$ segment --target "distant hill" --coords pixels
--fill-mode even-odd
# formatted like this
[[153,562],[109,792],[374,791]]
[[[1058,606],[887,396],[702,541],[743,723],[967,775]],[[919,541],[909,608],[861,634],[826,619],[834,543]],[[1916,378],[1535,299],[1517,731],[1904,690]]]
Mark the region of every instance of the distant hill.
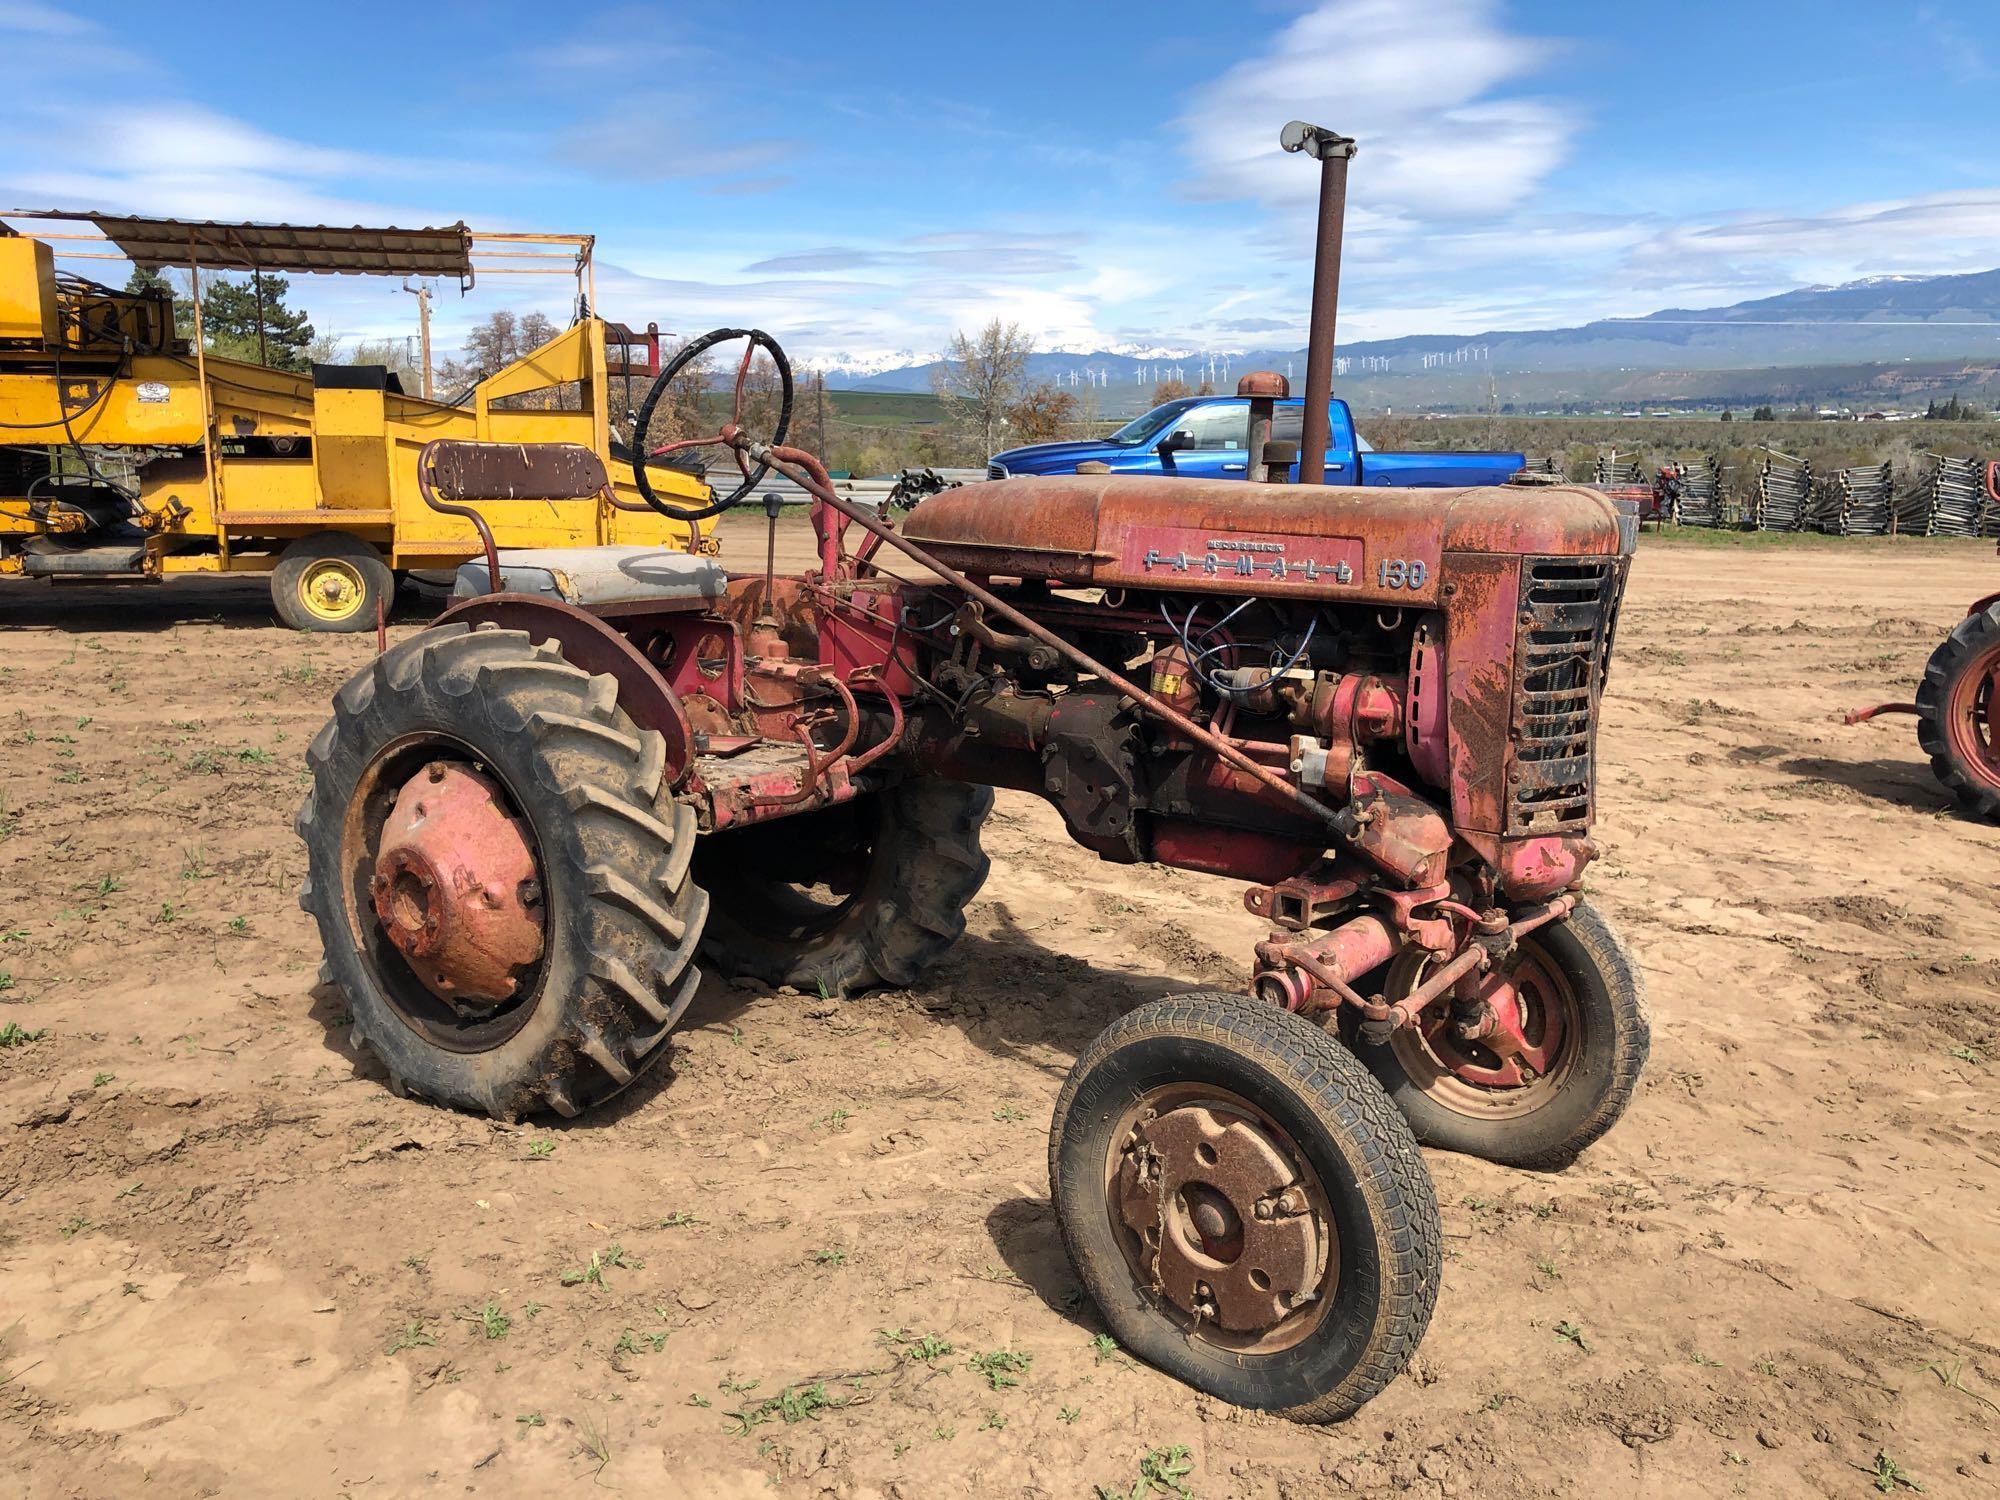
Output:
[[[1840,367],[1835,384],[1848,392],[1887,385],[1907,394],[1986,390],[2000,361],[2000,269],[1963,275],[1873,277],[1833,287],[1810,287],[1720,307],[1663,309],[1641,317],[1599,320],[1578,327],[1405,337],[1343,344],[1338,353],[1349,362],[1340,387],[1367,404],[1486,406],[1489,400],[1508,402],[1656,400],[1808,400],[1840,393],[1808,373],[1816,367]],[[1212,368],[1218,390],[1249,369],[1270,368],[1304,377],[1304,348],[1255,348],[1215,353],[1155,349],[1039,352],[1029,358],[1029,379],[1073,386],[1109,417],[1142,408],[1156,381],[1176,371],[1193,386]],[[865,391],[928,391],[936,360],[885,369],[828,370],[828,386]],[[1880,381],[1856,368],[1905,363],[1925,364],[1923,381]],[[1954,380],[1952,361],[1968,362],[1964,380]]]

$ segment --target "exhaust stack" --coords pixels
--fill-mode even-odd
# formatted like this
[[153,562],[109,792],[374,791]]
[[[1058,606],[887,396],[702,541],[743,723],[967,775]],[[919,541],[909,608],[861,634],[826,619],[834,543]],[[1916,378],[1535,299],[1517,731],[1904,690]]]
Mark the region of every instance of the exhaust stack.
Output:
[[1280,143],[1284,151],[1305,154],[1321,162],[1321,181],[1309,334],[1309,342],[1298,480],[1299,484],[1324,484],[1325,456],[1330,434],[1329,419],[1348,165],[1355,152],[1355,140],[1296,119],[1282,129]]

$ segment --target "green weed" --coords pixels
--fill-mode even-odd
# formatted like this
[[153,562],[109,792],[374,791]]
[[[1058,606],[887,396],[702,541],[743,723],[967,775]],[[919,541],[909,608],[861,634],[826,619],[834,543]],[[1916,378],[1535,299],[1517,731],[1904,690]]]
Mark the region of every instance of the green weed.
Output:
[[436,1346],[437,1339],[425,1328],[420,1320],[411,1320],[403,1329],[393,1336],[387,1347],[387,1353],[393,1355],[407,1348]]
[[455,1315],[459,1320],[478,1324],[486,1340],[496,1340],[504,1337],[511,1325],[511,1320],[495,1302],[489,1299],[477,1312],[462,1312]]
[[1031,1353],[1002,1349],[973,1355],[968,1360],[969,1367],[986,1379],[991,1389],[997,1392],[1020,1385],[1019,1373],[1026,1371],[1032,1361]]

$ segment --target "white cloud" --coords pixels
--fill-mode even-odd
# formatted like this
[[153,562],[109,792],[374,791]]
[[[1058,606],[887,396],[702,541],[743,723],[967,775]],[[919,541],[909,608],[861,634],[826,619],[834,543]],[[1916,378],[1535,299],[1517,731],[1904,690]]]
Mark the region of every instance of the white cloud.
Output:
[[1360,142],[1349,190],[1356,209],[1390,218],[1458,220],[1511,209],[1526,201],[1563,159],[1581,122],[1572,109],[1552,101],[1500,93],[1529,79],[1556,54],[1555,44],[1512,34],[1502,27],[1494,0],[1327,0],[1279,32],[1264,53],[1240,62],[1193,96],[1179,118],[1192,192],[1203,198],[1248,199],[1268,208],[1296,210],[1313,202],[1318,174],[1307,160],[1285,156],[1277,146],[1277,130],[1288,118],[1303,118],[1353,136]]
[[1708,273],[1718,264],[1735,267],[1740,275],[1773,277],[1786,282],[1841,280],[1875,271],[1986,269],[1996,261],[1995,244],[2000,241],[2000,187],[1987,187],[1834,207],[1817,213],[1781,215],[1748,213],[1714,215],[1673,225],[1634,246],[1630,259],[1634,270],[1669,279]]

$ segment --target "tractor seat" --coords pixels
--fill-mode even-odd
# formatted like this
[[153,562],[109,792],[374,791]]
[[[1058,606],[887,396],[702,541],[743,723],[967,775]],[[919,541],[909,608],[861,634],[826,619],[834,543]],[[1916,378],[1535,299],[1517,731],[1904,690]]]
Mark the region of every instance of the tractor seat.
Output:
[[[499,554],[503,591],[558,600],[582,608],[637,602],[684,608],[697,607],[725,595],[728,575],[716,560],[670,548],[642,546],[597,546],[593,547],[508,550]],[[483,557],[462,564],[456,574],[453,596],[461,599],[485,595],[491,590],[487,564]]]

